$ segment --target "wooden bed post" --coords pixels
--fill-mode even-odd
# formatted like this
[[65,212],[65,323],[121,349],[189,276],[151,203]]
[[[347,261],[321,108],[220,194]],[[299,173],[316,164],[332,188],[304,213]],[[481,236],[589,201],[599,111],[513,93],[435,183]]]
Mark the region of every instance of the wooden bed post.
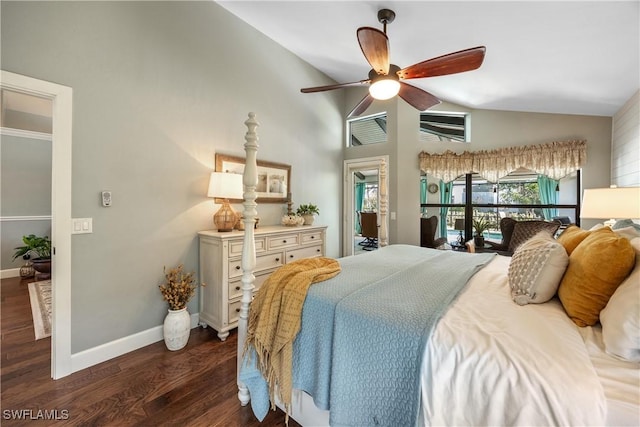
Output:
[[244,146],[246,157],[243,179],[244,191],[243,195],[244,203],[243,219],[244,225],[244,235],[241,264],[243,272],[242,279],[242,293],[238,327],[237,358],[237,373],[238,397],[243,407],[250,402],[250,395],[246,386],[240,381],[239,376],[248,325],[249,305],[252,299],[255,277],[253,273],[256,265],[254,234],[255,219],[257,215],[256,190],[258,178],[257,173],[257,162],[256,155],[258,147],[258,137],[256,131],[259,124],[255,118],[255,113],[249,112],[249,117],[244,123],[248,129],[245,135],[245,142]]

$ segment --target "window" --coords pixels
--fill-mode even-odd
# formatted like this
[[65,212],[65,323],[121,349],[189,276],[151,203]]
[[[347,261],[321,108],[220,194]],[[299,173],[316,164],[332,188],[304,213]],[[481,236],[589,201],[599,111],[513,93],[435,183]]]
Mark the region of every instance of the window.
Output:
[[[457,240],[460,230],[455,230],[455,219],[465,219],[465,240],[471,239],[472,233],[471,219],[483,217],[491,223],[485,238],[499,242],[502,238],[499,226],[500,220],[505,217],[511,217],[517,220],[550,220],[560,217],[568,217],[570,222],[579,224],[578,210],[579,212],[578,198],[580,183],[580,171],[561,179],[555,188],[547,189],[547,194],[551,192],[555,201],[551,203],[542,200],[538,175],[530,171],[521,169],[502,178],[496,183],[489,182],[477,174],[464,175],[453,181],[449,187],[445,186],[445,194],[430,203],[421,203],[421,210],[423,217],[437,215],[441,224],[444,220],[440,235],[447,235],[449,242]],[[427,200],[423,194],[421,200]],[[427,179],[424,175],[421,179]]]
[[419,131],[420,135],[420,141],[427,142],[436,142],[440,141],[455,142],[469,142],[469,128],[470,116],[468,113],[446,112],[429,111],[420,113],[420,127]]
[[386,113],[382,113],[373,115],[351,119],[347,121],[347,133],[348,137],[347,146],[351,147],[372,144],[383,143],[387,141],[387,118]]

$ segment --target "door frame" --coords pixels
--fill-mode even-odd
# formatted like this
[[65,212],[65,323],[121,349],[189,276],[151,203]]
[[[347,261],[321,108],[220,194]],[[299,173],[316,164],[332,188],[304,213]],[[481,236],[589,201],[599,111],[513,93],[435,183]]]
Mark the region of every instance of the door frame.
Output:
[[344,208],[343,219],[343,256],[349,256],[354,254],[353,234],[354,226],[354,190],[355,184],[354,173],[360,170],[367,170],[378,169],[379,182],[378,195],[379,199],[378,214],[378,246],[381,247],[388,245],[388,188],[389,184],[388,179],[388,171],[389,157],[385,155],[372,157],[344,160],[344,187],[343,191],[344,199],[343,204]]
[[51,211],[52,269],[51,273],[52,289],[51,377],[56,380],[72,373],[71,354],[71,211],[72,189],[72,88],[6,71],[0,69],[0,87],[52,100],[52,192]]

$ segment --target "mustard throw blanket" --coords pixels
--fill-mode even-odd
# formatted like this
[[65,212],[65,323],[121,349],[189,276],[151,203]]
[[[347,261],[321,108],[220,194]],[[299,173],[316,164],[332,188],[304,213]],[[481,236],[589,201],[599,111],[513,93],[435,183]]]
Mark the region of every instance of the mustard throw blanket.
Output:
[[340,273],[340,264],[334,259],[318,257],[298,260],[284,265],[274,272],[260,288],[251,304],[245,351],[250,345],[254,347],[258,358],[257,366],[269,385],[269,393],[272,409],[275,409],[275,390],[278,386],[278,397],[285,407],[288,416],[291,401],[292,381],[292,354],[293,342],[300,328],[302,308],[310,284],[330,279]]

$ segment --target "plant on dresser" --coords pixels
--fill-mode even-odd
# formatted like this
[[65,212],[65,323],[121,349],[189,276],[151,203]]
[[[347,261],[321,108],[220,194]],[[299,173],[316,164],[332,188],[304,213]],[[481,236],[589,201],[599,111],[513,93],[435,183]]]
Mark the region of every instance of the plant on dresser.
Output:
[[[243,231],[221,233],[214,231],[200,231],[199,235],[200,263],[199,269],[201,281],[208,285],[201,290],[200,305],[200,324],[205,327],[210,326],[218,332],[218,337],[223,341],[229,336],[229,331],[237,327],[242,293],[242,271],[241,260],[244,235]],[[273,271],[286,263],[300,259],[325,255],[325,244],[326,226],[312,226],[301,227],[275,226],[265,226],[255,230],[254,239],[256,250],[256,260],[254,289],[255,293]]]

